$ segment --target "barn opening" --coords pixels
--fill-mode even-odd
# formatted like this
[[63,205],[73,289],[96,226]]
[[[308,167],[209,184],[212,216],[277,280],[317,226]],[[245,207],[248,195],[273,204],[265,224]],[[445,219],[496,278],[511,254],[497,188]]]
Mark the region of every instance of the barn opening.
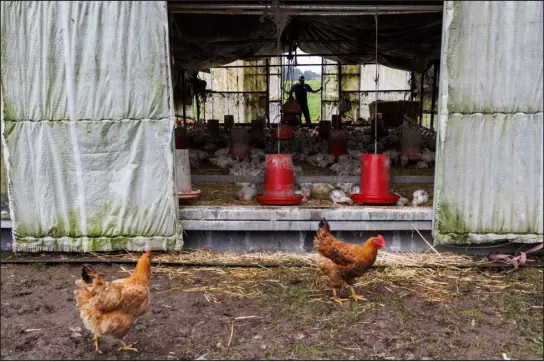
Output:
[[[342,4],[321,2],[311,7],[292,2],[254,4],[238,2],[202,4],[171,1],[169,5],[172,63],[178,136],[182,134],[184,146],[189,148],[193,189],[201,190],[198,200],[180,203],[180,214],[191,245],[190,233],[214,230],[229,232],[247,232],[298,231],[310,235],[322,215],[333,219],[333,228],[354,236],[380,229],[413,235],[415,229],[430,236],[432,213],[439,67],[442,24],[442,2],[365,2]],[[361,154],[376,152],[390,154],[392,192],[401,195],[402,206],[358,206],[350,204],[350,195],[360,183]],[[303,187],[310,187],[311,193],[300,205],[279,207],[285,212],[278,217],[278,207],[261,207],[254,196],[263,192],[265,154],[288,153],[293,157],[296,193],[304,193]],[[303,74],[312,78],[305,81],[318,93],[308,93],[311,124],[306,124],[303,114],[295,128],[295,139],[287,142],[273,140],[282,117],[281,109],[289,99],[289,89]],[[346,132],[347,151],[345,156],[325,161],[329,139],[318,136],[321,122],[331,120],[341,114],[342,129]],[[238,160],[229,153],[231,129],[248,129],[250,148],[247,160]],[[412,208],[413,193],[418,190],[425,190],[427,198]],[[264,123],[264,139],[253,138],[254,123]],[[210,138],[209,121],[220,123],[218,135]],[[378,142],[376,146],[371,122],[378,117]],[[414,145],[419,157],[406,157],[406,150]],[[332,197],[332,190],[341,190],[346,199]],[[368,210],[379,210],[376,219],[368,215]]]

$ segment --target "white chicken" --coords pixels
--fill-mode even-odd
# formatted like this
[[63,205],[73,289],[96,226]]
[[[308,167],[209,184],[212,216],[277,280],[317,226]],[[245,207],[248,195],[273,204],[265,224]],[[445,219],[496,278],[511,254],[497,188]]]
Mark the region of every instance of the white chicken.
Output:
[[363,151],[359,150],[348,149],[348,154],[351,158],[356,160],[360,162],[361,158],[361,157],[364,153]]
[[311,196],[312,190],[312,189],[311,185],[305,184],[301,185],[300,184],[300,189],[295,191],[295,194],[304,196],[303,197],[302,202],[304,203],[308,202]]
[[421,161],[425,162],[426,164],[430,165],[434,164],[435,160],[435,153],[431,151],[427,148],[424,148],[421,154]]
[[398,164],[399,159],[397,151],[393,150],[388,150],[384,151],[384,154],[388,154],[389,156],[390,161],[392,165],[394,165]]
[[338,163],[346,163],[350,161],[350,156],[347,154],[343,154],[338,156]]
[[415,208],[416,207],[422,204],[427,202],[429,198],[428,199],[428,194],[423,190],[417,190],[413,193],[413,197],[412,204]]
[[293,174],[296,175],[301,176],[303,174],[302,171],[302,167],[300,166],[293,166]]
[[334,205],[340,205],[345,204],[352,205],[353,201],[341,190],[336,189],[331,191],[329,196]]
[[407,204],[409,200],[405,198],[401,195],[397,193],[394,194],[399,196],[399,198],[396,204],[396,205],[401,207],[406,205]]
[[216,158],[221,156],[225,157],[229,155],[230,151],[228,148],[222,148],[215,151],[214,155]]
[[351,183],[338,183],[334,185],[336,188],[341,190],[342,191],[347,195],[349,195],[351,194],[351,190],[353,186],[353,184]]
[[235,161],[230,158],[231,157],[225,156],[221,156],[214,158],[210,158],[209,160],[212,164],[217,166],[223,169],[226,168],[227,168],[233,165]]
[[360,194],[360,186],[358,185],[353,185],[350,191],[350,196],[356,194]]
[[239,199],[243,201],[249,201],[253,199],[253,198],[256,194],[256,185],[254,184],[248,184],[250,185],[245,185],[239,190],[238,195]]
[[404,154],[401,154],[400,159],[400,163],[402,167],[403,167],[407,166],[409,162],[409,158],[408,155]]
[[429,167],[429,166],[426,162],[422,161],[418,161],[415,167],[417,168],[415,169],[424,169]]
[[252,160],[255,159],[262,159],[264,160],[266,156],[266,154],[263,149],[251,148],[249,152],[250,153],[250,157]]

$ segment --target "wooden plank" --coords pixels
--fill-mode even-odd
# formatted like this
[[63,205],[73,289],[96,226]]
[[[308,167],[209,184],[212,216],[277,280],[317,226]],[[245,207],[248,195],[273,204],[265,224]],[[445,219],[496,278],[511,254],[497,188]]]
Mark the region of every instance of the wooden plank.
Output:
[[[192,175],[192,182],[197,183],[264,183],[264,177],[260,176],[246,176],[224,175]],[[295,183],[350,183],[359,184],[360,180],[360,176],[295,176]],[[434,183],[434,176],[391,176],[391,184],[411,184],[415,183],[428,184]]]

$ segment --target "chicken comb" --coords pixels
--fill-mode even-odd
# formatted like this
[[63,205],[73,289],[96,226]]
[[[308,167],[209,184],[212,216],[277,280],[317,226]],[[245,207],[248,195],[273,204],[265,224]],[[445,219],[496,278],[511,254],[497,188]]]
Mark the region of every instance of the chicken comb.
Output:
[[149,255],[151,254],[151,248],[150,250],[149,248],[145,250],[145,253]]
[[382,235],[379,234],[378,237],[378,238],[385,246],[385,240]]

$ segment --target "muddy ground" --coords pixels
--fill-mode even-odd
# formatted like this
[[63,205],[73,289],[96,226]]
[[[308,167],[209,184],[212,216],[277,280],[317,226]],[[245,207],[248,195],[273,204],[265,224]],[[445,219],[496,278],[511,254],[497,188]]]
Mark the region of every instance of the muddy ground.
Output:
[[[104,339],[101,346],[106,354],[98,356],[92,351],[89,332],[85,330],[74,307],[74,281],[80,274],[80,267],[75,265],[46,266],[42,265],[5,265],[1,267],[1,359],[68,359],[81,360],[106,359],[174,360],[193,359],[356,359],[428,359],[503,360],[503,353],[513,359],[543,359],[543,273],[541,269],[525,269],[507,276],[496,271],[415,269],[374,269],[358,281],[357,290],[366,296],[369,301],[338,304],[329,301],[326,281],[311,268],[287,269],[154,268],[151,284],[152,305],[148,313],[139,320],[127,338],[129,343],[135,343],[140,352],[117,352],[118,344],[114,339]],[[100,269],[111,278],[119,278],[127,275],[120,266],[99,265]]]

